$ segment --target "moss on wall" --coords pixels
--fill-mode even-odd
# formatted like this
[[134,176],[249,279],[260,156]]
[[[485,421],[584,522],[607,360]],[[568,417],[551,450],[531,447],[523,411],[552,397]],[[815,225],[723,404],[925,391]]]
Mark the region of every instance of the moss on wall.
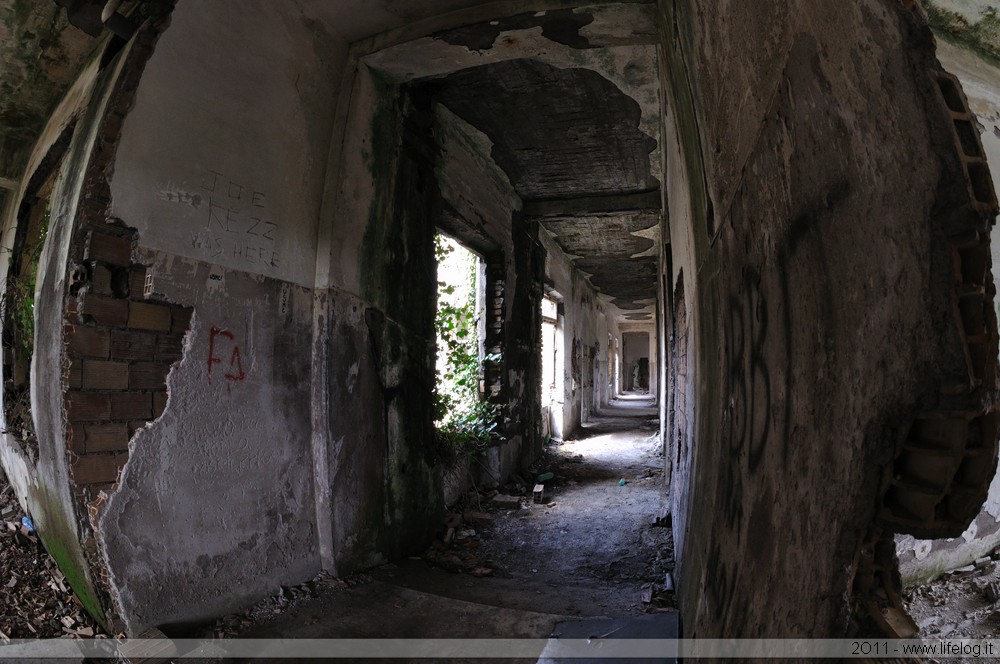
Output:
[[995,7],[987,7],[982,11],[978,20],[972,21],[958,12],[946,8],[931,0],[922,0],[921,4],[926,11],[931,28],[940,37],[970,50],[996,65],[1000,65],[1000,17]]

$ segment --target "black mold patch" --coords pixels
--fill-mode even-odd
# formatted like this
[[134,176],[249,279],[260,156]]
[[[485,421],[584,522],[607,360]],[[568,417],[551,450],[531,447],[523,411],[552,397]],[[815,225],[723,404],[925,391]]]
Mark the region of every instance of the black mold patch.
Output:
[[530,12],[519,14],[488,23],[477,24],[440,32],[431,36],[453,45],[462,46],[474,51],[485,51],[491,48],[501,33],[511,31],[541,27],[543,37],[557,43],[579,49],[591,48],[589,40],[579,34],[580,30],[594,20],[592,14],[574,12],[571,8],[538,13]]

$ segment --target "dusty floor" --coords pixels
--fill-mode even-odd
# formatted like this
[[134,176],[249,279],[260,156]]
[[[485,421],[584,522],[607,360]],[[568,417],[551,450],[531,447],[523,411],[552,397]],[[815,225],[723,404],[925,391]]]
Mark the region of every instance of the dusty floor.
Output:
[[903,595],[907,608],[919,628],[922,637],[946,637],[952,639],[969,638],[973,639],[996,638],[1000,635],[1000,549],[988,560],[982,560],[978,566],[971,566],[945,575],[932,583],[910,589]]
[[[556,473],[551,497],[545,506],[532,505],[496,522],[496,526],[484,535],[484,548],[499,565],[498,574],[525,586],[537,587],[540,594],[551,594],[559,613],[574,615],[623,615],[650,610],[641,600],[643,587],[661,583],[673,566],[673,550],[669,527],[652,527],[666,489],[655,415],[640,409],[618,410],[614,416],[594,417],[581,437],[550,448],[537,469]],[[624,412],[635,416],[621,418]]]
[[[673,596],[663,584],[674,563],[669,526],[654,523],[660,515],[664,484],[663,458],[659,454],[656,413],[649,398],[635,398],[597,416],[576,439],[551,445],[534,470],[554,473],[545,504],[532,503],[533,475],[501,488],[501,496],[522,492],[519,509],[499,507],[491,493],[469,496],[456,509],[455,537],[446,544],[441,540],[424,555],[396,562],[344,581],[325,579],[290,590],[243,614],[225,618],[204,632],[203,636],[283,637],[547,637],[556,623],[571,617],[622,616],[672,611]],[[458,522],[458,515],[470,509],[479,523]]]

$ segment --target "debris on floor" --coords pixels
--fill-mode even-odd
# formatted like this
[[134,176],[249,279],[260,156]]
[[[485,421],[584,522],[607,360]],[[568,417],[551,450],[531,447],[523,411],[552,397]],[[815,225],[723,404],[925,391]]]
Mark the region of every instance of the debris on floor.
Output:
[[104,631],[85,611],[73,593],[63,574],[44,548],[29,516],[23,514],[12,489],[5,478],[0,473],[0,642],[20,638],[90,638],[104,635]]
[[[493,523],[493,517],[489,514],[467,510],[463,513],[449,512],[444,519],[444,531],[421,556],[432,565],[451,572],[471,574],[476,577],[492,576],[494,570],[489,560],[484,560],[480,548],[480,536],[476,528],[490,527]],[[505,509],[506,502],[501,500],[490,503],[497,509]],[[520,508],[520,499],[517,497],[517,507]],[[504,496],[509,499],[514,497]]]
[[275,594],[265,599],[243,612],[224,616],[202,630],[199,634],[193,635],[181,634],[172,636],[192,636],[198,638],[235,638],[247,630],[286,612],[302,602],[339,591],[344,589],[371,583],[372,577],[366,574],[356,574],[340,578],[334,578],[324,571],[311,580],[295,586],[278,588]]
[[974,564],[957,569],[928,584],[908,589],[903,597],[907,610],[920,629],[920,637],[969,638],[973,639],[994,638],[1000,631],[1000,548],[990,555],[976,560]]

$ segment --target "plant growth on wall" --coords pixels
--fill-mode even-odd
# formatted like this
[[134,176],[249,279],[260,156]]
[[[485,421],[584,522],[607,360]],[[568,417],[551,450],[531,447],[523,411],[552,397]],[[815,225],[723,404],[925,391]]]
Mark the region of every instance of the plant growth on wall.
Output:
[[927,13],[930,26],[939,34],[966,47],[995,64],[1000,64],[1000,17],[996,8],[988,5],[980,10],[978,20],[971,20],[959,12],[949,9],[944,6],[952,3],[938,3],[933,0],[922,0],[922,5]]
[[19,253],[12,262],[3,293],[2,309],[4,318],[4,402],[6,431],[16,436],[25,446],[29,452],[38,447],[32,419],[30,397],[30,368],[34,347],[34,300],[39,261],[49,224],[50,211],[47,201],[44,206],[32,211],[28,221],[28,229]]
[[496,407],[480,398],[480,386],[483,360],[496,359],[491,357],[481,358],[476,315],[476,290],[477,256],[443,234],[435,236],[435,256],[438,267],[438,293],[435,323],[437,342],[436,380],[434,399],[435,432],[441,448],[449,454],[477,455],[498,439]]

